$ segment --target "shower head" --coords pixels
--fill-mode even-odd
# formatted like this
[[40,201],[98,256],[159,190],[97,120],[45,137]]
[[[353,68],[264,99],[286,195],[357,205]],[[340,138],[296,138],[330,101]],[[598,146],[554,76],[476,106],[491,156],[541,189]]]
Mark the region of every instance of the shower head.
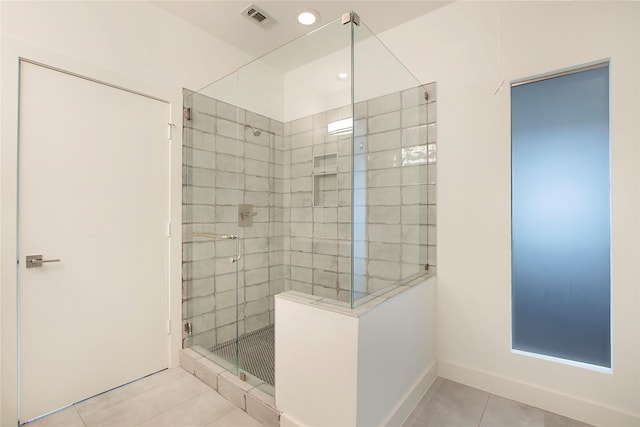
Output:
[[252,130],[253,136],[256,137],[260,136],[262,132],[261,130],[257,129],[252,126],[248,124],[245,124],[244,126],[245,130],[248,128]]

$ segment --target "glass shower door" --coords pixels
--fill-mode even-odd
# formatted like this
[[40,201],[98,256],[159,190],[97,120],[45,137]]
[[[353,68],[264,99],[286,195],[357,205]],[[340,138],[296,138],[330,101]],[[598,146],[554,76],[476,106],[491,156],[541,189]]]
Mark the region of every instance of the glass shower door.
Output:
[[283,123],[245,108],[248,99],[267,99],[248,83],[262,72],[260,62],[245,67],[185,98],[184,172],[183,203],[184,232],[183,274],[184,322],[188,330],[183,347],[189,347],[253,385],[271,387],[274,383],[274,311],[273,295],[283,291],[284,276],[283,259],[282,194],[278,179],[282,180],[282,158],[275,153],[281,152]]
[[241,243],[238,233],[239,210],[238,193],[241,177],[242,163],[240,159],[242,146],[239,142],[239,109],[233,105],[237,96],[237,72],[199,92],[187,92],[184,97],[183,177],[183,347],[191,349],[207,357],[234,374],[239,374],[238,367],[239,303],[239,265],[242,261]]

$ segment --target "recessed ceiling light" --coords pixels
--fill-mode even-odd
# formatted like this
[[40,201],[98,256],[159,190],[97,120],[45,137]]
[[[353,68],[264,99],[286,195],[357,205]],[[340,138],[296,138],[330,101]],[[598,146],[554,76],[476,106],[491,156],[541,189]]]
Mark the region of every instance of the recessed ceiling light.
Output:
[[317,21],[318,17],[318,13],[312,10],[303,10],[305,11],[300,12],[297,18],[299,23],[305,25],[311,25],[313,24]]
[[337,74],[336,78],[339,80],[347,80],[349,76],[348,73],[344,72],[341,72]]

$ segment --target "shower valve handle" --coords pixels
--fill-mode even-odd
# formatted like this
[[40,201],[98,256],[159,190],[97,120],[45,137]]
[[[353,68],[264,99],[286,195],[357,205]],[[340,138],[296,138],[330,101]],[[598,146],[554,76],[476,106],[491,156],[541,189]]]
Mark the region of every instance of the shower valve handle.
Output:
[[257,216],[258,213],[256,212],[252,212],[248,210],[245,210],[240,213],[241,219],[245,219],[252,216]]

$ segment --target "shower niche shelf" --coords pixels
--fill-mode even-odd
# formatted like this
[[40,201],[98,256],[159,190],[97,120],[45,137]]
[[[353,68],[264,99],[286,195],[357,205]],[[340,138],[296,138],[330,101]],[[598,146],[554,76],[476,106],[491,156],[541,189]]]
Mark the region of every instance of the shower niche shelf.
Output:
[[337,206],[337,153],[330,153],[313,157],[313,207],[333,207]]

